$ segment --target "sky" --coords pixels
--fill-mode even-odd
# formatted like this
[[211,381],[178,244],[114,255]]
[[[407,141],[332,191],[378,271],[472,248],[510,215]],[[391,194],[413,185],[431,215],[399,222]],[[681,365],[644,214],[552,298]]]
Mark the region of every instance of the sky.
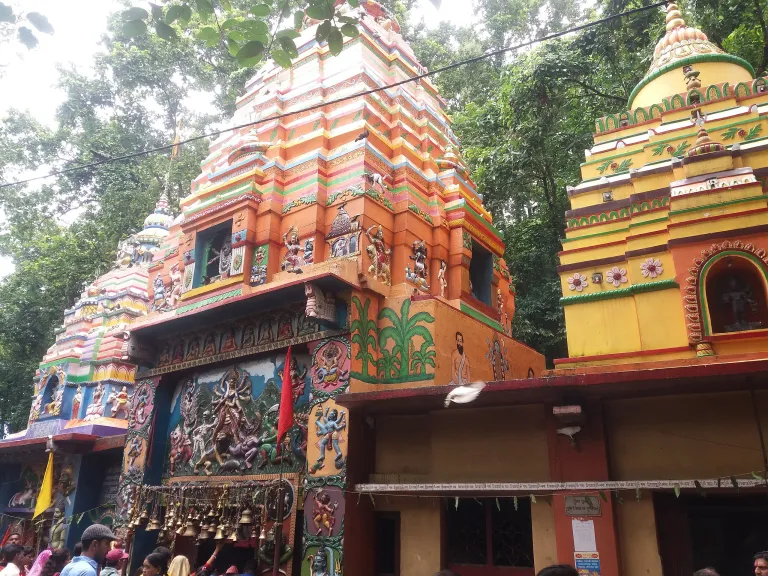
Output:
[[[118,0],[9,0],[15,9],[23,8],[26,12],[40,12],[46,16],[56,32],[50,36],[39,34],[40,44],[31,51],[19,46],[4,47],[3,62],[6,66],[0,81],[0,119],[12,108],[27,109],[39,121],[52,127],[55,125],[55,111],[64,98],[64,93],[56,88],[57,66],[74,67],[79,71],[87,74],[92,68],[93,55],[103,49],[100,40],[106,28],[108,16],[122,7]],[[442,21],[449,21],[459,26],[475,20],[472,0],[442,0],[440,8],[436,8],[430,0],[422,0],[413,13],[414,24],[422,19],[432,28]],[[0,257],[0,279],[14,270],[12,262]],[[137,1],[133,5],[144,6],[147,2]]]

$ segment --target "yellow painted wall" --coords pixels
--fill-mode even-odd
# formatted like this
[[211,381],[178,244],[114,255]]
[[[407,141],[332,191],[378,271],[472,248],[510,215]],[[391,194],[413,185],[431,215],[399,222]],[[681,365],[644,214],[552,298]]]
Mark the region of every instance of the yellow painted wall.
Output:
[[[613,480],[690,479],[705,479],[749,473],[763,468],[759,439],[749,392],[727,393],[617,400],[606,403],[606,425],[609,441],[609,460]],[[768,396],[764,393],[757,396],[764,428],[768,432]]]
[[414,576],[431,575],[441,570],[441,500],[434,498],[423,498],[421,499],[389,496],[386,498],[376,497],[376,510],[389,512],[396,511],[400,512],[400,576]]
[[[613,299],[569,305],[564,307],[567,330],[568,349],[569,357],[586,356],[634,351],[640,349],[640,338],[634,297],[622,297]],[[576,330],[569,329],[578,326]],[[620,286],[626,287],[629,283]]]
[[[643,107],[662,102],[663,98],[676,94],[686,92],[687,88],[680,68],[676,68],[667,72],[645,86],[640,90],[630,104],[631,108]],[[696,63],[695,67],[700,73],[702,78],[706,79],[707,84],[714,84],[719,82],[728,81],[733,86],[739,82],[752,80],[751,74],[745,69],[733,63],[721,62],[701,62]]]
[[619,543],[621,556],[622,576],[661,576],[662,572],[661,561],[658,551],[655,516],[651,494],[645,494],[639,502],[631,498],[625,498],[622,504],[615,507],[620,539]]
[[[641,293],[634,296],[637,309],[641,346],[643,350],[649,350],[687,346],[688,342],[683,309],[680,303],[680,292],[678,288],[672,288],[653,292]],[[663,280],[665,275],[655,280]]]
[[379,416],[375,422],[376,446],[375,473],[380,474],[419,475],[422,482],[454,482],[493,481],[497,482],[546,481],[550,478],[545,423],[545,409],[543,405],[531,405],[475,410],[444,410],[416,416]]
[[534,568],[536,572],[547,566],[558,563],[555,530],[554,510],[551,502],[541,498],[536,505],[531,505],[532,526],[534,561]]

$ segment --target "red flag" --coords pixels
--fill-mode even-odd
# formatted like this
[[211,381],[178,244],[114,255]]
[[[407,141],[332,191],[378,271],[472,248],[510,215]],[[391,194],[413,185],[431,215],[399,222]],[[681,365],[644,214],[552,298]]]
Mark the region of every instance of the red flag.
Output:
[[277,441],[278,448],[282,447],[282,441],[285,436],[293,424],[293,404],[292,383],[290,374],[291,368],[291,348],[289,346],[287,351],[282,382],[282,386],[279,413]]
[[9,539],[11,532],[11,525],[9,524],[3,537],[1,542],[0,543],[0,547],[4,547],[6,544],[8,539]]

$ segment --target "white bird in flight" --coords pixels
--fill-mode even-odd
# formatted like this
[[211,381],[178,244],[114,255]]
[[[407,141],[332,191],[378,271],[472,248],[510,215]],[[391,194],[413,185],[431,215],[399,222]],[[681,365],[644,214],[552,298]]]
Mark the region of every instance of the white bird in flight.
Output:
[[445,407],[449,406],[451,402],[462,404],[471,402],[476,399],[485,386],[485,382],[475,382],[467,385],[459,386],[455,388],[446,396],[445,403]]

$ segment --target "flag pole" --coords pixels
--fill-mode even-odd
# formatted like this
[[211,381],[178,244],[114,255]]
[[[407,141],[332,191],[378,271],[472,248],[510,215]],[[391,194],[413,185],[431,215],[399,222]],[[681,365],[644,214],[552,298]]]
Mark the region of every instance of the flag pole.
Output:
[[285,456],[282,452],[283,448],[283,440],[293,423],[293,400],[291,374],[291,348],[289,344],[283,374],[277,433],[275,451],[280,458],[280,462],[274,530],[274,548],[272,576],[280,576],[281,543],[284,507],[283,478]]

